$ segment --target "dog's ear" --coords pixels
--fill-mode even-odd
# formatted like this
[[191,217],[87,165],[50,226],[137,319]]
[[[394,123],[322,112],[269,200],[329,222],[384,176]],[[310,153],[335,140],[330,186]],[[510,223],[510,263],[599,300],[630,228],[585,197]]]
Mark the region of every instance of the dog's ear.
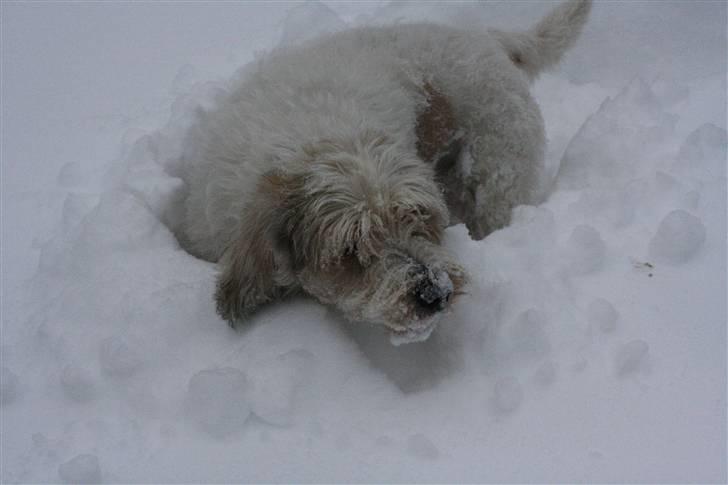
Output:
[[218,314],[229,322],[233,328],[262,305],[295,290],[296,280],[291,267],[289,253],[283,232],[283,214],[285,210],[285,193],[288,181],[276,172],[269,172],[261,177],[256,193],[241,216],[245,222],[239,235],[225,251],[220,261],[221,271],[218,279],[215,297]]

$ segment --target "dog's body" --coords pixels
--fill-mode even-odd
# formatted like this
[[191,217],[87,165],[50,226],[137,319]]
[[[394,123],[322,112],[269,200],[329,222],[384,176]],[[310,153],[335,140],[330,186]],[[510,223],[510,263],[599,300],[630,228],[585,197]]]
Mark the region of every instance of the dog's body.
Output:
[[274,53],[259,62],[228,95],[220,107],[203,115],[190,134],[185,178],[190,188],[180,238],[191,252],[223,266],[216,297],[220,314],[233,322],[249,316],[259,305],[300,288],[324,302],[338,307],[348,318],[385,324],[398,336],[411,340],[426,338],[441,312],[465,282],[464,272],[438,245],[443,230],[450,220],[465,222],[472,236],[479,239],[508,223],[512,207],[536,200],[545,141],[540,111],[529,93],[529,83],[541,70],[556,63],[578,35],[590,8],[589,1],[573,0],[560,6],[526,34],[466,31],[428,24],[350,30],[313,41],[303,46]]

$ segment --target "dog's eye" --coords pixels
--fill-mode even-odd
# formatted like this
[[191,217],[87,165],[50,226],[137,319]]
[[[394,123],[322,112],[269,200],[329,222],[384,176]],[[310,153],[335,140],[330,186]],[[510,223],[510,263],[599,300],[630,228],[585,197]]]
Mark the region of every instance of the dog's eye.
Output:
[[402,212],[400,217],[403,221],[405,220],[409,221],[418,220],[426,220],[430,218],[430,214],[426,207],[420,206],[419,205],[410,208]]
[[357,244],[352,244],[345,249],[343,255],[342,260],[358,260],[358,248]]
[[364,265],[361,260],[356,251],[356,247],[351,248],[347,248],[342,257],[340,261],[342,268],[350,270],[354,270],[359,271],[363,269]]

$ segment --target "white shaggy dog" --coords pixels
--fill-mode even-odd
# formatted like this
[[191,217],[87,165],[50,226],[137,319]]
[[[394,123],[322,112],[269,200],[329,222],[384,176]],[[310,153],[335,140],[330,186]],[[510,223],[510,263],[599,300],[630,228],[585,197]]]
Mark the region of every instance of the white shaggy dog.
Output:
[[577,38],[591,8],[588,0],[573,0],[563,3],[531,29],[522,33],[467,31],[430,24],[362,28],[330,35],[297,47],[276,51],[259,61],[227,95],[218,108],[202,114],[189,135],[183,171],[189,190],[179,236],[188,251],[221,265],[216,297],[218,313],[234,325],[252,314],[259,306],[300,289],[339,310],[349,319],[383,324],[391,330],[394,343],[426,339],[466,280],[463,269],[438,245],[443,231],[449,222],[465,222],[472,236],[478,239],[507,224],[514,205],[535,202],[545,144],[542,117],[529,92],[529,83],[543,70],[555,64]]

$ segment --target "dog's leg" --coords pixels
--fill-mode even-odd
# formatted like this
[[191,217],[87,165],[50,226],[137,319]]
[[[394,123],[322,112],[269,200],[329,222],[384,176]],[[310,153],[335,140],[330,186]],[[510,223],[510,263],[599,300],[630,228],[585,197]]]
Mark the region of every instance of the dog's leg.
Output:
[[[545,139],[542,117],[527,88],[514,79],[505,84],[498,78],[474,84],[492,86],[490,96],[483,98],[473,94],[469,96],[472,103],[463,120],[458,120],[467,132],[468,144],[463,150],[457,165],[459,175],[451,185],[457,190],[455,202],[448,200],[452,211],[458,213],[467,226],[473,238],[479,239],[509,223],[512,209],[517,205],[535,203],[540,195]],[[542,71],[556,64],[578,37],[587,19],[591,6],[591,0],[569,0],[558,6],[533,27],[524,33],[491,32],[514,66],[526,73],[531,81]]]
[[220,260],[221,272],[218,279],[215,297],[217,312],[223,318],[234,328],[242,321],[251,315],[262,305],[277,298],[285,292],[275,281],[276,268],[272,249],[263,236],[254,235],[239,238],[227,249]]

